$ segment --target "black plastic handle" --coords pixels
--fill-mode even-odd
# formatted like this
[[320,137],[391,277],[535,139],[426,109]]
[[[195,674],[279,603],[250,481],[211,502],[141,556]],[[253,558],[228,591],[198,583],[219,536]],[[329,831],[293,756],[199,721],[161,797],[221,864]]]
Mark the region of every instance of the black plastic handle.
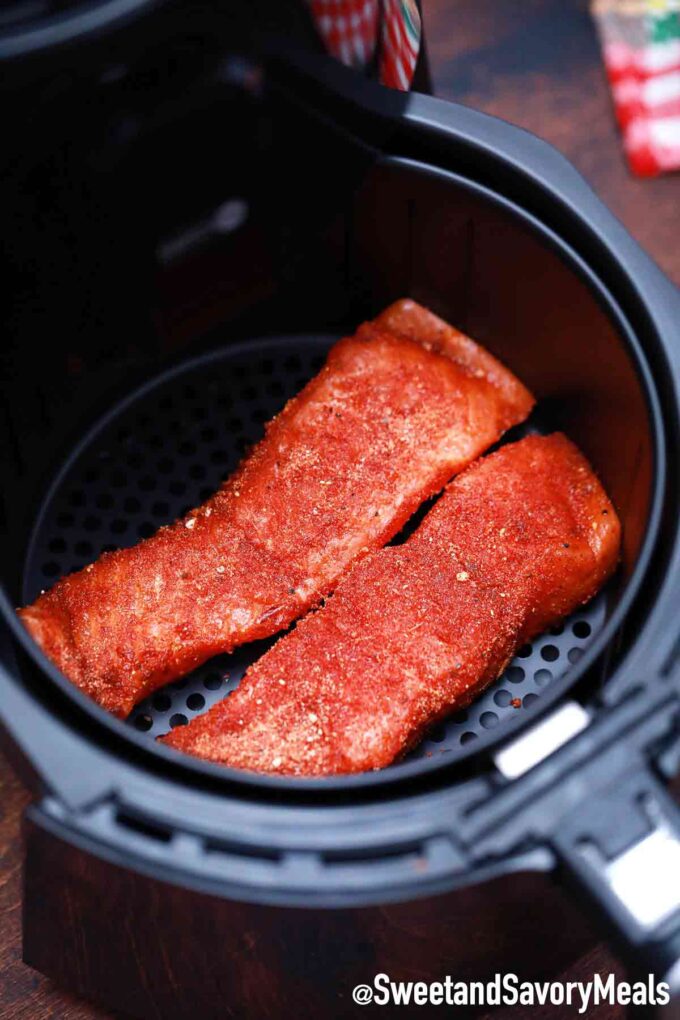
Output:
[[612,942],[617,946],[632,975],[644,979],[650,974],[669,985],[671,1002],[662,1009],[674,1016],[680,1014],[680,808],[648,766],[635,761],[627,773],[619,774],[611,785],[595,798],[587,798],[562,820],[553,842],[565,879],[575,884],[595,908],[600,918],[606,918]]

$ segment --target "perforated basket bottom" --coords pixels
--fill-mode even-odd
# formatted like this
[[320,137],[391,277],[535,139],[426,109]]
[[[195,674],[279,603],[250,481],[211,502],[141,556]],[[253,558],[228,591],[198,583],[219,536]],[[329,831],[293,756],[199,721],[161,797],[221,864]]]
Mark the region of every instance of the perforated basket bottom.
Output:
[[[25,566],[23,599],[26,604],[63,575],[86,566],[104,551],[136,543],[206,499],[234,469],[247,448],[261,436],[263,425],[318,371],[333,338],[298,336],[253,341],[228,348],[160,377],[113,410],[81,443],[55,481],[36,525]],[[545,689],[578,661],[592,636],[605,624],[606,598],[604,593],[560,626],[521,649],[502,677],[469,708],[434,728],[410,757],[454,754],[489,729],[500,727],[517,711],[529,706]],[[235,689],[246,669],[272,642],[258,642],[213,660],[144,701],[131,713],[128,723],[153,738],[207,710]]]

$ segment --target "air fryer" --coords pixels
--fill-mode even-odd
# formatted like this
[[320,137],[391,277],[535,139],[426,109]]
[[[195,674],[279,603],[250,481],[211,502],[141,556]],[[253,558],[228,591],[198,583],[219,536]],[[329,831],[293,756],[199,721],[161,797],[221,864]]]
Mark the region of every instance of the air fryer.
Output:
[[[292,56],[266,3],[253,19],[200,11],[191,43],[179,31],[181,8],[169,6],[80,31],[67,52],[23,29],[3,43],[11,105],[2,202],[5,210],[3,404],[2,714],[6,748],[35,796],[25,818],[24,957],[27,963],[79,994],[136,1016],[352,1015],[351,989],[383,971],[394,980],[483,977],[513,970],[526,979],[551,976],[592,938],[588,916],[603,926],[634,975],[652,973],[680,989],[680,817],[665,787],[678,770],[680,544],[678,526],[679,295],[559,154],[532,136],[492,118],[423,95],[391,93],[315,54],[309,24],[296,21],[304,48]],[[616,577],[593,602],[521,650],[504,674],[474,705],[435,728],[406,759],[380,772],[325,779],[271,777],[219,767],[167,750],[153,739],[226,697],[266,644],[247,646],[162,689],[121,723],[79,693],[46,659],[18,622],[14,608],[109,548],[135,543],[215,491],[274,412],[318,370],[331,343],[394,299],[409,295],[473,336],[509,365],[539,398],[527,430],[564,430],[587,454],[615,503],[623,524],[624,552]]]

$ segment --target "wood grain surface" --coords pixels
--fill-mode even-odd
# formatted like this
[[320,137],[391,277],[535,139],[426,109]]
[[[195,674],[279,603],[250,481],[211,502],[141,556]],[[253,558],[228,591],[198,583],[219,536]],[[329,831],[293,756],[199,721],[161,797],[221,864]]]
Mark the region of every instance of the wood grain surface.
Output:
[[[628,172],[621,150],[594,29],[583,0],[460,0],[425,0],[425,19],[435,94],[504,118],[546,138],[569,158],[636,238],[676,282],[680,283],[680,174],[652,180],[635,180]],[[10,1020],[93,1020],[111,1015],[69,996],[22,963],[20,943],[21,909],[21,816],[29,798],[4,759],[0,763],[0,1018]],[[595,944],[590,951],[556,979],[574,981],[590,978],[594,972],[622,971],[606,948]],[[530,1012],[517,1008],[494,1011],[493,1016],[505,1020],[520,1020]],[[602,1006],[588,1015],[599,1018],[620,1018],[622,1010]],[[533,1018],[566,1016],[568,1012],[551,1008],[530,1010]]]
[[425,0],[425,20],[434,91],[437,95],[506,119],[546,139],[568,157],[629,231],[676,283],[680,283],[680,174],[669,174],[653,179],[636,179],[630,174],[624,158],[594,26],[586,0],[522,0],[521,5],[508,0]]

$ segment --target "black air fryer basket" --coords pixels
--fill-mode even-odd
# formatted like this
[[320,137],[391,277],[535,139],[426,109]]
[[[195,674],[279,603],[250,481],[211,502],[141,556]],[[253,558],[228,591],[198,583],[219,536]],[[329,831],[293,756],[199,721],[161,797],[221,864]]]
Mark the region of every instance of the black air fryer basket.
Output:
[[[578,911],[545,877],[555,871],[589,900],[634,973],[654,972],[680,990],[680,862],[680,816],[664,786],[678,770],[680,688],[678,436],[680,296],[561,156],[537,139],[494,119],[420,95],[396,95],[314,56],[255,58],[242,46],[213,45],[216,59],[195,61],[201,46],[174,54],[173,74],[163,79],[147,36],[136,39],[138,65],[117,63],[115,45],[130,53],[126,27],[104,49],[93,42],[74,81],[13,61],[10,86],[31,117],[10,122],[17,155],[5,168],[6,278],[11,284],[3,359],[5,517],[2,585],[2,714],[8,747],[35,795],[26,824],[24,951],[26,962],[84,995],[139,1016],[224,1016],[227,1001],[239,1015],[352,1015],[351,989],[385,971],[395,980],[552,974],[589,934]],[[407,759],[381,772],[328,779],[293,779],[240,772],[179,755],[152,739],[228,696],[266,642],[217,659],[162,690],[120,723],[79,693],[44,657],[18,622],[13,609],[108,549],[135,543],[213,493],[271,417],[318,369],[335,339],[400,296],[412,296],[477,339],[512,368],[540,399],[527,430],[564,430],[588,455],[618,509],[624,529],[624,554],[617,576],[592,603],[521,651],[500,679],[474,705],[435,728]],[[93,97],[88,119],[80,106],[85,85]]]

